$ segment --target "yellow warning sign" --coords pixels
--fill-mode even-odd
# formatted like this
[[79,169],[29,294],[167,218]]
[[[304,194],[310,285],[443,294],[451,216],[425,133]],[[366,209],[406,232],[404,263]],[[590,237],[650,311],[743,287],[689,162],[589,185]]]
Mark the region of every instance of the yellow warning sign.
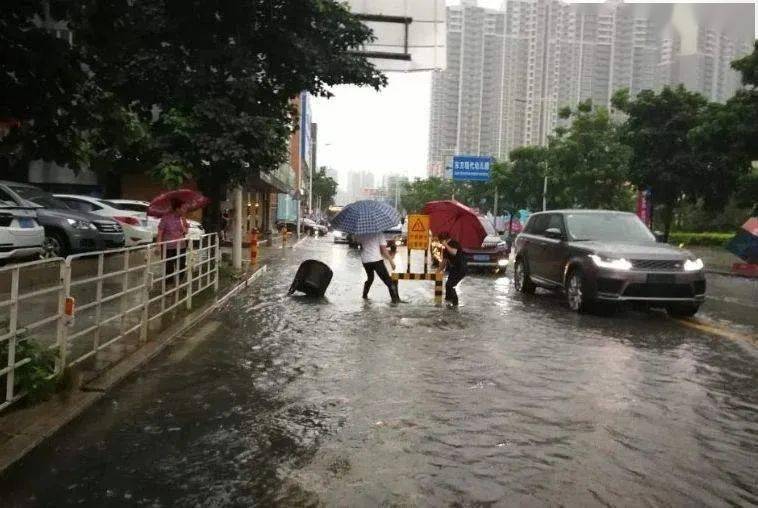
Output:
[[407,244],[409,249],[416,250],[426,250],[429,243],[429,215],[408,215],[408,235]]

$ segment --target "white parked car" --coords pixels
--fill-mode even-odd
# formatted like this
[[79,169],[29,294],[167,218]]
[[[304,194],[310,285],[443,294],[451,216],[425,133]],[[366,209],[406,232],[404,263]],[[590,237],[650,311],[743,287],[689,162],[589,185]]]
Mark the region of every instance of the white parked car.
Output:
[[[158,226],[160,219],[156,217],[148,215],[149,202],[137,200],[119,199],[111,199],[102,201],[116,208],[140,213],[147,226],[153,233],[154,238],[157,238],[158,230]],[[204,229],[199,222],[192,220],[187,220],[189,227],[187,238],[194,240],[199,240],[205,233]]]
[[0,264],[10,259],[37,258],[43,253],[42,247],[44,240],[44,228],[37,223],[35,210],[31,203],[23,201],[0,187]]
[[88,196],[79,195],[55,194],[54,196],[63,201],[70,207],[76,210],[95,214],[114,219],[120,223],[124,232],[126,239],[126,245],[130,246],[153,242],[153,234],[142,214],[134,211],[117,208],[109,203],[105,200]]

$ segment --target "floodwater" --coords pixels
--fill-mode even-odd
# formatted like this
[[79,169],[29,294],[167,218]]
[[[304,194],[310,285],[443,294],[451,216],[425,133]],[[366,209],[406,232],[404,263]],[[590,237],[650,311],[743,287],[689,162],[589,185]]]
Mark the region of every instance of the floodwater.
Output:
[[[745,505],[758,503],[758,351],[754,342],[722,339],[686,328],[660,313],[625,312],[613,317],[572,315],[559,297],[543,294],[528,298],[515,293],[509,277],[468,276],[460,286],[461,309],[434,307],[431,282],[400,282],[401,296],[409,302],[395,307],[378,279],[367,303],[359,298],[363,277],[357,254],[323,239],[313,240],[269,265],[269,272],[247,290],[11,470],[0,481],[0,506],[67,506],[438,505]],[[318,301],[284,295],[299,262],[309,257],[325,260],[336,272],[326,299]]]

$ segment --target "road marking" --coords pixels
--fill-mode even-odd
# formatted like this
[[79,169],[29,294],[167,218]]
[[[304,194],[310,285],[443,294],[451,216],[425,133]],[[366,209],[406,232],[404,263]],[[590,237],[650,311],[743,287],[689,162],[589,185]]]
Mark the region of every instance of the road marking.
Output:
[[740,340],[752,342],[758,341],[758,336],[743,334],[724,329],[692,318],[688,319],[681,318],[674,320],[685,326],[719,336],[733,340]]

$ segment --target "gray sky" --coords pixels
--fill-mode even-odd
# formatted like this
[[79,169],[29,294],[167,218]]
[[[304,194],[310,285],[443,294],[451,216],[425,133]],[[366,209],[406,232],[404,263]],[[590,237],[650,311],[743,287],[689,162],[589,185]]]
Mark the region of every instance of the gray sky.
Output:
[[[352,86],[335,87],[333,91],[336,96],[331,99],[313,99],[313,120],[318,123],[318,164],[332,167],[338,171],[342,186],[347,170],[373,171],[378,182],[385,174],[402,174],[411,177],[422,177],[426,175],[431,80],[429,72],[397,73],[387,73],[389,85],[378,93],[372,89]],[[723,2],[714,2],[707,6],[702,6],[701,12],[710,18],[727,6],[715,5]],[[479,6],[497,8],[502,4],[502,0],[479,0]],[[674,11],[679,25],[687,18],[679,7]],[[626,2],[631,3],[645,3],[672,4],[647,0],[643,2]],[[754,3],[754,0],[732,1],[727,3]],[[753,28],[758,27],[758,7]],[[447,5],[456,5],[458,1],[448,0]]]

